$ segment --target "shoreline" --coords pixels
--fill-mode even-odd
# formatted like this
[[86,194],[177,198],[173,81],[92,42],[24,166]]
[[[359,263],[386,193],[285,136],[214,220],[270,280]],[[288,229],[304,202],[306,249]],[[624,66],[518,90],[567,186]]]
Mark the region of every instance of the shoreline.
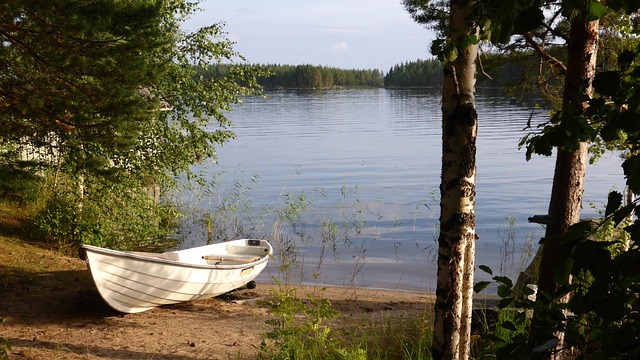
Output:
[[[285,289],[294,289],[303,293],[302,295],[324,295],[319,297],[331,300],[364,299],[371,301],[378,302],[394,301],[394,297],[401,301],[433,303],[435,300],[435,292],[425,292],[414,290],[405,290],[401,289],[393,290],[382,288],[377,288],[346,286],[303,283],[297,284],[281,285]],[[474,294],[474,307],[490,308],[497,307],[498,297],[492,294]],[[269,291],[278,289],[279,285],[274,282],[270,282],[258,281],[256,290],[260,292]]]
[[[280,284],[258,281],[256,289],[243,289],[215,298],[159,307],[139,314],[121,314],[110,308],[100,297],[85,263],[78,258],[66,256],[19,240],[0,236],[0,247],[4,249],[0,254],[0,318],[6,320],[0,324],[0,336],[12,343],[9,359],[32,359],[55,358],[92,360],[105,358],[182,360],[187,359],[255,359],[266,334],[274,328],[267,322],[277,317],[267,303],[275,298],[272,291],[279,291]],[[314,285],[282,285],[282,290],[295,289],[294,296],[300,299],[329,299],[332,309],[339,311],[338,317],[330,321],[339,328],[358,329],[364,326],[382,327],[410,320],[428,319],[433,310],[435,297],[433,293],[349,287]],[[478,306],[485,307],[488,300],[480,299]]]

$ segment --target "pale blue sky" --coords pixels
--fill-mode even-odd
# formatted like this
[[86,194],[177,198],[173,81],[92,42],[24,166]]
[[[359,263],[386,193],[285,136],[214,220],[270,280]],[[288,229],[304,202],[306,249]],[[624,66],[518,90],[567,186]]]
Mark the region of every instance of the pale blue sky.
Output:
[[214,23],[224,21],[229,38],[237,43],[233,48],[253,63],[265,64],[270,63],[298,65],[303,64],[323,65],[342,68],[372,69],[376,68],[386,72],[394,65],[406,61],[431,58],[429,47],[434,34],[413,21],[398,0],[318,0],[314,1],[300,0],[202,0],[201,7],[205,10],[188,20],[185,26],[189,30]]

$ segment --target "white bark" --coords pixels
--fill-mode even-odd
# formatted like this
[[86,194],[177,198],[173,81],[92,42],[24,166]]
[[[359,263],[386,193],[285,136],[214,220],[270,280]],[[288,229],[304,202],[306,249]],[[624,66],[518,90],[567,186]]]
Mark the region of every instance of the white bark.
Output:
[[[477,55],[477,45],[468,45],[458,49],[458,58],[452,63],[445,64],[442,110],[443,116],[441,194],[441,205],[437,284],[432,354],[434,359],[448,359],[465,360],[469,358],[475,246],[475,199],[477,114],[475,110],[475,62]],[[450,15],[450,37],[455,41],[467,35],[469,30],[464,21],[465,9],[458,8],[458,1],[452,1]]]

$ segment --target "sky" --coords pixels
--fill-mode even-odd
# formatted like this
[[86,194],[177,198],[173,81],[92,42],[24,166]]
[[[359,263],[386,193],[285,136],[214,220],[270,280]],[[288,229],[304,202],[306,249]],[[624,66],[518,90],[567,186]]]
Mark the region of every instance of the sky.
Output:
[[386,73],[392,66],[407,61],[432,58],[428,48],[434,37],[433,32],[414,22],[399,0],[202,0],[200,6],[203,10],[184,23],[184,30],[190,30],[220,22],[226,22],[224,28],[229,39],[235,42],[234,49],[246,58],[250,63],[292,65],[308,64],[335,67],[345,69],[379,69]]

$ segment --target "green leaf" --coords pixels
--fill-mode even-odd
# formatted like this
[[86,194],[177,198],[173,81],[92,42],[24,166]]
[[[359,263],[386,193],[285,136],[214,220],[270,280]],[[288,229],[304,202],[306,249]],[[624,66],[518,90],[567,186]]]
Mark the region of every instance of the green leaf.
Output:
[[635,60],[636,54],[635,52],[628,50],[624,50],[623,52],[618,55],[618,67],[622,70],[624,70],[628,68],[633,62]]
[[625,219],[629,217],[630,214],[634,211],[635,207],[633,203],[631,203],[621,208],[614,212],[613,217],[614,224],[617,226],[619,224]]
[[498,296],[502,298],[506,298],[512,296],[513,292],[512,292],[511,288],[504,285],[499,285],[497,291]]
[[622,165],[625,176],[627,180],[627,184],[631,190],[635,193],[640,193],[640,158],[637,154],[625,160]]
[[535,290],[528,286],[524,286],[522,289],[522,294],[527,296],[529,295],[533,295],[535,291]]
[[517,330],[516,326],[510,321],[506,321],[502,323],[501,322],[500,326],[508,330],[510,330],[516,332]]
[[430,49],[432,54],[439,57],[443,50],[445,45],[445,40],[441,39],[437,39],[432,41],[431,47]]
[[485,265],[481,265],[480,264],[479,269],[490,275],[493,275],[491,268]]
[[483,281],[476,283],[473,288],[474,292],[478,293],[486,288],[492,282],[486,281]]
[[521,34],[531,31],[539,27],[543,24],[544,20],[544,16],[543,12],[541,8],[537,6],[532,6],[523,11],[519,13],[514,22],[514,27],[513,29],[514,33]]
[[609,244],[608,242],[592,241],[586,241],[578,246],[572,255],[572,257],[575,261],[573,272],[576,276],[579,270],[583,269],[591,272],[594,276],[599,277],[607,276],[612,263],[611,254],[606,248]]
[[503,284],[509,288],[513,287],[513,284],[511,279],[507,277],[503,276],[498,276],[494,277],[494,281],[495,280],[502,284]]
[[501,338],[491,333],[489,333],[487,334],[482,335],[482,338],[489,341],[493,343],[502,343],[506,342]]
[[620,89],[620,76],[619,72],[615,71],[605,71],[607,72],[598,73],[595,77],[593,84],[596,92],[602,95],[608,96],[612,96],[616,94]]
[[630,234],[631,238],[635,244],[640,244],[640,221],[635,221],[634,223],[624,228],[624,230]]
[[622,204],[623,197],[621,193],[615,191],[611,191],[608,196],[608,200],[605,211],[605,216],[607,216],[615,212]]
[[458,50],[456,46],[447,46],[440,55],[439,58],[441,57],[443,60],[443,62],[452,62],[456,60],[458,56]]
[[503,298],[499,300],[498,305],[499,308],[502,309],[506,308],[513,303],[514,299],[515,298],[508,297],[507,298]]
[[602,18],[606,15],[608,10],[606,6],[601,3],[597,1],[591,1],[589,2],[588,7],[588,13],[587,20],[597,20]]

